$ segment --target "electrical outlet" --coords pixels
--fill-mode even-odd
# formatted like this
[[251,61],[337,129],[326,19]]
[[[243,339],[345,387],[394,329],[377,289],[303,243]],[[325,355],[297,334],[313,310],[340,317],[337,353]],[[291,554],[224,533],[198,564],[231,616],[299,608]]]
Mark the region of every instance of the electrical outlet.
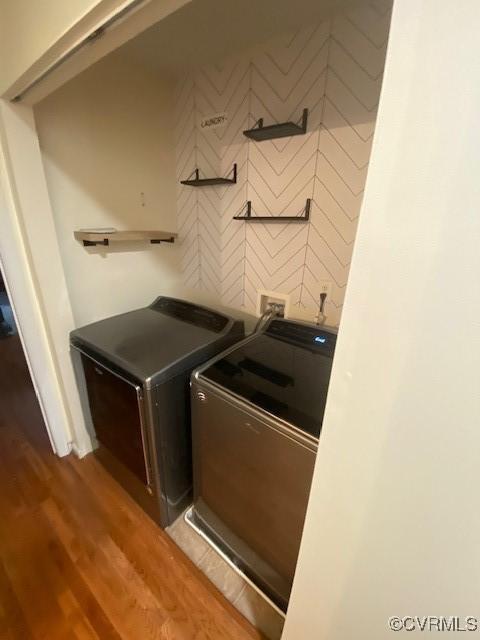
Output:
[[267,310],[270,304],[275,303],[273,304],[283,305],[284,309],[284,316],[282,317],[288,318],[290,313],[290,295],[278,292],[265,290],[257,290],[257,304],[256,313],[257,317],[262,316]]

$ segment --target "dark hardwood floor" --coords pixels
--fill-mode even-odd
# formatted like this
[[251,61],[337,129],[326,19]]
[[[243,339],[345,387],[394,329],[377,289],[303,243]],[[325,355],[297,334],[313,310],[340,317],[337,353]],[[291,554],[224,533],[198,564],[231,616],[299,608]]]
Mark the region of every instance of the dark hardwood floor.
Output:
[[80,461],[73,456],[59,459],[52,453],[17,336],[0,340],[0,638],[9,640],[108,639],[147,640],[153,638],[165,640],[241,640],[261,637],[221,595],[158,527],[137,506],[91,455]]

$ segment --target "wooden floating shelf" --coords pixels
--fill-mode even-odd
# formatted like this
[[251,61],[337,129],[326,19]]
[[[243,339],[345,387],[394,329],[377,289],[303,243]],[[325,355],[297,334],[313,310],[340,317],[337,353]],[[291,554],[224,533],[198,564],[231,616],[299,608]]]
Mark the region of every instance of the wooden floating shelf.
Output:
[[252,208],[251,201],[247,201],[245,214],[243,215],[234,216],[233,220],[239,220],[247,222],[305,222],[309,221],[311,205],[311,199],[307,199],[304,211],[303,211],[302,215],[296,216],[252,216]]
[[263,124],[263,118],[258,120],[254,128],[244,131],[243,134],[247,137],[252,139],[258,142],[273,139],[292,136],[301,135],[305,134],[307,129],[308,115],[308,109],[304,109],[302,116],[301,123],[299,124],[290,121],[283,123],[265,126]]
[[125,242],[148,241],[152,244],[158,244],[162,242],[173,243],[178,234],[173,232],[144,230],[130,230],[128,231],[100,232],[90,231],[74,231],[74,235],[75,239],[83,243],[83,246],[95,246],[99,245],[108,246],[112,243]]
[[196,177],[190,178],[186,180],[182,180],[181,184],[194,187],[236,184],[237,180],[237,164],[235,163],[232,170],[233,177],[231,178],[220,177],[204,178],[199,178],[199,171],[197,168],[191,175]]

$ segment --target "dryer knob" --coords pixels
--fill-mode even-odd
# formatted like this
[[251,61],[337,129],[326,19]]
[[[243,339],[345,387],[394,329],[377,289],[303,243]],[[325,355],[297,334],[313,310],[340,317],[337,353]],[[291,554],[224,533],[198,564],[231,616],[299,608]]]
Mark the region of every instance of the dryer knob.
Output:
[[207,400],[207,395],[202,391],[198,391],[196,395],[197,395],[197,398],[200,402],[205,403]]

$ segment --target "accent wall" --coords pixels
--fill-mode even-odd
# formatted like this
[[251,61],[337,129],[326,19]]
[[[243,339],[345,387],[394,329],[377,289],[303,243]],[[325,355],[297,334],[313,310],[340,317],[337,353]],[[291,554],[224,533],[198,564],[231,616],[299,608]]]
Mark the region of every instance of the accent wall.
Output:
[[[369,3],[325,21],[282,36],[232,58],[187,74],[178,82],[175,99],[176,162],[178,230],[180,235],[182,284],[218,297],[223,305],[254,311],[259,288],[291,294],[291,315],[312,321],[317,314],[320,290],[326,280],[333,286],[326,307],[328,324],[339,324],[370,154],[381,87],[391,13],[391,1],[383,0]],[[263,117],[264,125],[300,119],[304,108],[309,108],[307,134],[259,142],[247,139],[242,133]],[[301,215],[308,197],[312,202],[309,222],[246,223],[232,219],[244,211],[247,201],[252,201],[252,215]],[[201,177],[228,176],[235,162],[239,171],[236,185],[195,188],[179,184],[198,167]],[[203,128],[202,120],[221,114],[227,120],[221,127]]]

